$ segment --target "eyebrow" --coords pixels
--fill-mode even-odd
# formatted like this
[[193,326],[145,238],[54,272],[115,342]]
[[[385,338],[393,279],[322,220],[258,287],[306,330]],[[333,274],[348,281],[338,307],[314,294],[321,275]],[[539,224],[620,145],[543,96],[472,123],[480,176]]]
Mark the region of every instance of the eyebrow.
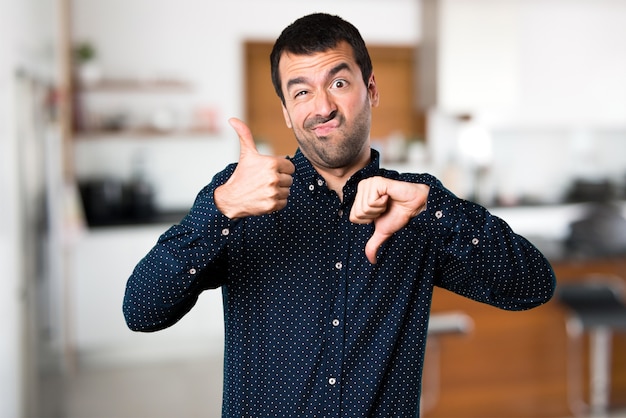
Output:
[[[348,64],[344,62],[343,62],[341,63],[340,63],[334,67],[328,72],[328,76],[332,77],[333,76],[342,71],[350,68]],[[291,79],[287,82],[286,88],[288,91],[290,87],[294,85],[307,83],[306,82],[306,77],[298,77]]]

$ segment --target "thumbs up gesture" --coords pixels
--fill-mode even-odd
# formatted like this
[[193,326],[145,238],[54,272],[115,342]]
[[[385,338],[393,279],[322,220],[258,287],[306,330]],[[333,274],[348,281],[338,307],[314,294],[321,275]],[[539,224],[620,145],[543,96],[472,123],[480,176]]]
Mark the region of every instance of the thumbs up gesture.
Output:
[[413,218],[425,209],[430,187],[424,184],[412,183],[379,177],[372,177],[361,181],[358,186],[357,194],[350,215],[350,220],[355,223],[362,224],[374,223],[375,227],[374,233],[367,243],[365,249],[366,256],[373,265],[377,262],[377,251],[393,234],[405,226]]
[[215,202],[218,208],[223,214],[232,219],[250,216],[259,216],[279,210],[286,206],[290,187],[293,181],[292,175],[296,169],[292,162],[283,157],[261,155],[256,148],[250,129],[243,121],[232,117],[229,122],[238,135],[240,144],[240,153],[237,167],[228,181],[215,190]]

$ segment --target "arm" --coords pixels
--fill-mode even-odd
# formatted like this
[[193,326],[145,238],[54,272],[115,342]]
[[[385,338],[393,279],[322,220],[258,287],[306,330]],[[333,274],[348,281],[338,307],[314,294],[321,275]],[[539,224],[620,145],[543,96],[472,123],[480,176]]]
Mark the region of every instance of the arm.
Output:
[[546,302],[552,297],[556,283],[551,266],[542,254],[524,238],[514,233],[506,223],[478,205],[458,198],[445,188],[434,177],[427,175],[400,175],[399,181],[387,178],[375,177],[361,181],[351,214],[353,222],[364,223],[375,222],[375,232],[366,247],[367,257],[375,262],[376,251],[384,241],[401,228],[405,226],[427,236],[438,253],[440,272],[436,284],[461,295],[505,309],[515,310],[528,309]]
[[159,238],[156,244],[150,251],[137,265],[127,282],[123,305],[123,311],[128,327],[136,331],[155,331],[171,326],[183,317],[195,304],[200,293],[205,289],[217,287],[224,283],[226,276],[226,248],[229,236],[225,232],[237,224],[218,211],[213,198],[215,188],[226,180],[233,171],[231,167],[215,177],[214,181],[199,193],[192,208],[179,225],[174,225]]
[[556,285],[555,275],[549,262],[532,244],[523,237],[514,233],[505,221],[493,215],[482,206],[458,198],[442,186],[438,185],[431,188],[428,203],[428,210],[415,221],[420,230],[432,236],[433,243],[439,250],[441,271],[437,285],[469,298],[508,310],[521,310],[533,308],[547,302],[553,295]]
[[266,214],[283,208],[286,204],[295,168],[291,162],[284,158],[260,155],[256,150],[252,136],[248,128],[243,122],[233,118],[229,121],[239,136],[240,154],[238,163],[229,167],[213,179],[212,183],[200,192],[190,212],[184,219],[161,236],[153,249],[139,262],[127,283],[123,306],[124,315],[129,328],[140,331],[154,331],[171,326],[183,317],[195,304],[200,293],[205,289],[217,287],[225,283],[228,266],[226,255],[230,228],[237,226],[236,219]]

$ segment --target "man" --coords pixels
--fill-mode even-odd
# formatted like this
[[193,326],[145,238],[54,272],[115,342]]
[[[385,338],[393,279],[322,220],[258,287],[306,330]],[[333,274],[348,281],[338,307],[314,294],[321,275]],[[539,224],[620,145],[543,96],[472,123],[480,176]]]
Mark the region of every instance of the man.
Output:
[[294,22],[278,37],[270,58],[273,81],[287,126],[293,130],[299,147],[292,158],[262,156],[256,151],[251,133],[242,121],[230,119],[242,145],[239,161],[223,170],[200,192],[188,215],[160,237],[157,244],[137,266],[128,281],[123,310],[130,329],[151,332],[172,325],[190,310],[203,290],[221,287],[224,295],[225,349],[223,417],[413,417],[418,415],[422,369],[433,286],[439,286],[473,299],[505,309],[524,310],[549,301],[556,285],[552,269],[540,252],[484,208],[456,197],[428,174],[401,174],[379,168],[379,156],[369,145],[371,108],[379,103],[378,92],[368,52],[357,29],[339,17],[315,13]]

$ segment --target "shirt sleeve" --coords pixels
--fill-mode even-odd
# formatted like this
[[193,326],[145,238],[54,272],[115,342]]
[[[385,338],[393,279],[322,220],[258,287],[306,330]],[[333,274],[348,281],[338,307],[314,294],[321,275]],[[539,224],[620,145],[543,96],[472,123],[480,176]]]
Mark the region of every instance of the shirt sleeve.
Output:
[[171,326],[183,317],[195,304],[200,293],[206,289],[219,287],[224,283],[227,271],[226,257],[229,232],[237,222],[229,219],[217,209],[213,197],[215,189],[229,178],[235,168],[230,166],[225,170],[216,176],[210,184],[200,191],[190,211],[179,224],[173,226],[160,236],[156,244],[137,265],[127,282],[123,305],[124,317],[129,328],[136,331],[155,331]]
[[404,180],[428,184],[430,189],[426,210],[416,217],[408,226],[428,236],[437,253],[437,271],[435,284],[466,297],[507,310],[521,310],[533,308],[550,300],[555,290],[556,282],[553,270],[549,262],[539,250],[523,237],[513,232],[506,222],[492,214],[485,208],[477,204],[458,198],[431,175],[411,175],[403,178]]

